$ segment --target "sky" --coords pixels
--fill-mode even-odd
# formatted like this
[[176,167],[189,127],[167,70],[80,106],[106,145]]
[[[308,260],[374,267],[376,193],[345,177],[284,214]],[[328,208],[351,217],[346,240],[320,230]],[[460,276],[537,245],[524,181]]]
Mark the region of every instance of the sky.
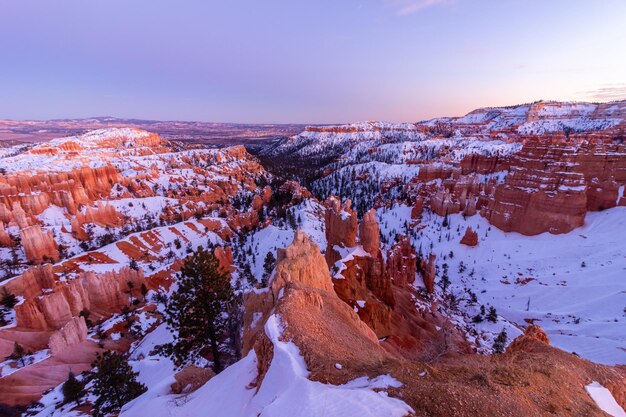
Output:
[[458,116],[480,107],[519,104],[543,99],[606,101],[626,98],[626,0],[613,0],[181,0],[0,0],[0,119],[43,119],[106,116],[163,120],[264,123],[339,123],[372,120],[413,122],[439,116]]

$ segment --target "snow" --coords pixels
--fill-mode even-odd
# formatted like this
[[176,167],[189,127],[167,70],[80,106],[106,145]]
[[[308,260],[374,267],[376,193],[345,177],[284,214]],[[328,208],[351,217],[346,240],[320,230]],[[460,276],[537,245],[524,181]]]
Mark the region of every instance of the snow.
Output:
[[584,387],[585,389],[601,410],[614,417],[626,417],[626,413],[622,407],[617,402],[609,390],[594,380],[593,382]]
[[389,387],[400,387],[400,383],[388,374],[372,379],[361,377],[342,385],[330,385],[307,379],[309,372],[297,346],[293,342],[282,341],[283,325],[277,315],[271,315],[266,323],[265,330],[274,346],[272,360],[258,393],[252,384],[257,377],[257,357],[252,349],[248,355],[213,378],[195,392],[186,396],[165,395],[164,384],[157,381],[164,376],[156,373],[150,381],[146,381],[149,387],[147,392],[123,407],[120,417],[184,417],[201,415],[227,417],[312,417],[331,416],[360,417],[365,415],[397,417],[405,416],[413,410],[401,400],[390,397],[382,390]]
[[65,210],[62,208],[55,205],[49,205],[42,213],[37,216],[45,225],[50,226],[56,226],[69,225],[70,221],[65,217]]
[[25,366],[18,365],[20,361],[12,360],[7,360],[1,363],[0,364],[0,377],[6,377],[20,370],[43,361],[51,356],[51,353],[49,349],[44,349],[24,356]]
[[[468,319],[477,314],[479,305],[494,306],[501,317],[518,326],[527,326],[525,319],[534,319],[548,334],[553,345],[596,362],[606,364],[626,364],[626,334],[623,330],[626,320],[623,309],[626,304],[625,278],[626,268],[626,242],[623,238],[626,234],[626,208],[618,207],[599,212],[587,213],[585,225],[567,234],[554,235],[547,233],[530,237],[515,233],[506,233],[492,226],[483,218],[478,215],[465,219],[460,215],[449,215],[450,230],[441,227],[442,218],[426,212],[422,221],[428,227],[417,233],[408,232],[416,249],[421,247],[425,256],[431,251],[437,255],[437,263],[440,271],[443,263],[447,263],[453,291],[460,297],[468,287],[478,296],[478,305],[462,304]],[[381,226],[381,234],[391,242],[396,233],[407,233],[403,222],[410,218],[410,207],[397,205],[390,209],[378,209],[378,216]],[[472,248],[459,243],[468,225],[479,234],[479,246]],[[477,326],[479,332],[498,333],[506,323],[500,321],[496,324],[484,322]],[[506,327],[511,339],[520,332],[514,327]],[[461,260],[467,269],[461,273],[458,267]]]
[[334,267],[335,270],[331,272],[332,277],[336,279],[342,279],[346,278],[340,273],[347,268],[345,264],[350,261],[354,259],[354,257],[370,257],[370,255],[367,251],[366,252],[360,244],[354,247],[349,247],[347,248],[336,245],[332,248],[339,254],[340,258],[335,264]]

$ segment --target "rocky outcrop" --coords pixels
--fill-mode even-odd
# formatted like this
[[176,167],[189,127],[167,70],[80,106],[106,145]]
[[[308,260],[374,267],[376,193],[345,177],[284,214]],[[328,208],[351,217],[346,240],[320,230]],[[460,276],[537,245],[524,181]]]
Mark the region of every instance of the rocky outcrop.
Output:
[[308,369],[314,373],[319,370],[334,369],[335,363],[349,363],[357,358],[371,364],[380,362],[387,356],[378,345],[378,339],[372,330],[363,322],[349,306],[338,298],[334,291],[329,271],[318,248],[304,232],[298,230],[290,247],[278,250],[277,265],[269,283],[269,290],[254,291],[246,294],[244,321],[244,353],[254,348],[258,362],[258,377],[255,385],[261,384],[273,355],[272,345],[263,331],[264,323],[271,314],[277,314],[285,327],[285,337],[292,340],[300,349],[307,362]]
[[18,327],[39,330],[53,330],[60,329],[74,317],[79,315],[82,310],[89,310],[93,315],[106,316],[119,311],[130,303],[129,298],[131,294],[128,282],[132,282],[134,289],[132,294],[135,298],[139,296],[139,289],[144,280],[143,272],[124,267],[118,271],[107,272],[102,274],[88,272],[81,274],[79,278],[66,283],[60,282],[56,283],[52,291],[48,291],[43,295],[28,299],[15,307],[17,323]]
[[526,350],[528,345],[534,342],[538,342],[542,343],[546,345],[550,345],[550,341],[547,335],[543,329],[539,325],[531,324],[527,326],[523,334],[519,336],[511,342],[511,344],[507,347],[506,352],[509,353],[517,352]]
[[61,328],[53,333],[50,338],[48,343],[50,350],[51,348],[52,355],[56,355],[65,351],[69,347],[81,342],[87,338],[87,326],[84,317],[80,316],[81,317],[74,317]]
[[219,266],[221,271],[231,273],[235,270],[233,263],[233,254],[232,250],[230,246],[223,247],[219,246],[215,248],[214,253],[219,262]]
[[325,216],[325,231],[327,242],[327,247],[325,256],[328,266],[332,267],[340,258],[340,256],[333,246],[346,247],[352,247],[356,245],[357,238],[358,222],[356,212],[352,210],[350,200],[346,200],[342,205],[339,199],[335,196],[330,196],[325,203],[326,207]]
[[422,277],[425,287],[429,294],[434,294],[435,285],[436,269],[436,255],[431,253],[428,258],[428,260],[422,259],[421,262]]
[[380,245],[380,227],[376,215],[376,210],[371,209],[364,215],[359,227],[359,238],[364,250],[372,256],[377,256]]
[[3,223],[0,220],[0,247],[10,247],[14,245],[14,244],[13,240],[9,234],[6,230]]
[[215,376],[215,372],[210,368],[200,368],[194,365],[191,365],[186,367],[174,375],[175,381],[170,387],[172,393],[177,394],[188,394],[195,391],[203,385],[209,380]]
[[424,205],[424,200],[422,196],[418,196],[413,203],[411,211],[411,218],[412,220],[416,220],[420,219],[423,213]]
[[51,231],[45,232],[38,224],[24,229],[20,230],[21,242],[25,252],[26,258],[30,261],[37,263],[46,262],[58,262],[59,258],[58,246],[54,239]]
[[271,292],[277,300],[280,289],[284,287],[287,282],[292,281],[296,281],[307,287],[314,288],[326,291],[333,291],[333,287],[330,278],[330,272],[321,254],[318,246],[302,231],[298,229],[295,233],[292,244],[286,248],[277,250],[277,265],[272,275],[270,284]]
[[626,183],[626,148],[622,143],[582,140],[552,140],[543,138],[527,141],[520,152],[511,162],[511,172],[489,197],[488,205],[480,212],[495,226],[505,231],[513,231],[528,235],[533,235],[545,232],[556,233],[566,233],[584,224],[585,213],[589,210],[601,210],[626,203],[620,196],[620,190]]
[[10,292],[15,295],[24,297],[26,299],[30,299],[40,295],[45,291],[53,289],[56,281],[52,265],[48,264],[44,264],[31,267],[21,275],[16,277],[5,284],[6,289]]
[[460,242],[461,244],[473,247],[478,245],[478,234],[471,227],[467,227],[464,235]]
[[384,261],[379,253],[377,257],[367,256],[352,256],[352,259],[343,261],[341,273],[333,277],[334,289],[339,298],[352,307],[366,324],[375,331],[378,337],[383,337],[388,334],[389,320],[391,309],[395,304],[395,300],[391,284],[391,280],[386,273]]
[[408,237],[402,235],[395,243],[389,251],[387,258],[387,274],[396,286],[404,288],[408,285],[413,284],[416,274],[416,252]]
[[116,211],[114,206],[105,203],[100,201],[95,207],[86,207],[84,213],[77,213],[75,218],[79,228],[84,224],[89,223],[94,223],[102,227],[108,226],[112,227],[121,225],[123,221],[120,214]]

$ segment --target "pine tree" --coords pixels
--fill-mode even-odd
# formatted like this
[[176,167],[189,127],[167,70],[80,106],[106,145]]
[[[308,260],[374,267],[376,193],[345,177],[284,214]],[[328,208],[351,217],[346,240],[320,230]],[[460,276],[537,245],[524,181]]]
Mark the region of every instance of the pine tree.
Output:
[[187,258],[182,266],[178,282],[178,291],[172,295],[165,309],[165,320],[169,327],[176,335],[174,341],[157,347],[156,352],[164,354],[172,358],[178,367],[195,360],[206,355],[208,345],[213,358],[215,372],[219,374],[223,369],[220,345],[227,339],[226,334],[229,319],[227,314],[235,300],[229,274],[220,271],[219,262],[215,255],[200,247],[197,252]]
[[489,309],[489,312],[487,316],[487,320],[491,322],[496,323],[498,318],[496,310],[492,305]]
[[62,386],[62,391],[64,398],[64,403],[76,402],[77,405],[80,405],[80,400],[85,394],[85,383],[76,379],[75,375],[71,372],[69,372],[68,378]]
[[115,352],[107,351],[103,354],[98,354],[96,360],[92,365],[98,369],[94,372],[93,383],[93,393],[96,397],[94,404],[94,417],[102,417],[115,410],[119,409],[125,404],[145,392],[147,388],[136,380],[138,373],[132,370],[125,357]]
[[448,276],[448,267],[447,263],[443,263],[442,266],[443,270],[442,277],[440,281],[440,285],[444,293],[446,292],[451,282]]
[[0,303],[5,307],[9,309],[14,308],[18,301],[16,296],[8,291],[6,287],[3,288],[1,303],[0,301]]
[[262,279],[262,283],[263,287],[267,286],[268,280],[275,266],[276,259],[274,255],[270,250],[266,255],[264,260],[263,269],[264,270]]
[[129,268],[130,267],[132,269],[137,271],[139,268],[137,261],[134,258],[130,260]]
[[442,226],[444,227],[449,227],[448,213],[447,209],[445,215],[443,222],[442,221]]
[[146,287],[145,283],[142,283],[140,289],[140,291],[144,300],[145,302],[146,300],[146,296],[148,292],[148,288]]
[[493,346],[494,351],[497,353],[504,353],[506,347],[507,339],[508,341],[508,336],[505,329],[503,329],[498,335],[495,340]]

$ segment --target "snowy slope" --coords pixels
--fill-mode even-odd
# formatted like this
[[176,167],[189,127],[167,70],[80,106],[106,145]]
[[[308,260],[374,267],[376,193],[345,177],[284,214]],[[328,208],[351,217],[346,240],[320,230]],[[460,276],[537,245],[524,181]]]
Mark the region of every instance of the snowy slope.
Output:
[[[445,262],[449,264],[449,275],[455,289],[461,295],[464,288],[470,288],[477,294],[480,304],[495,306],[500,315],[521,326],[526,326],[525,319],[534,319],[548,334],[555,346],[600,363],[609,364],[626,364],[626,310],[626,240],[626,208],[620,207],[600,212],[588,213],[585,226],[568,234],[554,235],[547,233],[531,237],[500,231],[478,215],[464,219],[459,215],[449,215],[450,229],[440,227],[443,218],[425,213],[422,223],[426,224],[426,229],[411,235],[414,245],[426,254],[431,251],[436,254],[439,267]],[[392,210],[378,210],[382,233],[392,242],[396,233],[406,233],[404,226],[406,220],[410,225],[410,207],[397,206]],[[459,243],[468,225],[479,234],[479,245],[473,249]],[[471,316],[478,313],[477,307],[467,307]],[[460,261],[466,266],[465,271],[459,272]]]
[[[400,387],[401,383],[386,374],[370,380],[365,377],[354,380],[344,385],[331,385],[309,380],[305,362],[294,342],[281,340],[283,327],[278,316],[274,315],[267,320],[265,331],[274,346],[272,362],[258,391],[251,384],[256,379],[256,356],[253,349],[247,356],[212,379],[199,389],[185,398],[161,394],[163,383],[147,382],[155,387],[123,407],[120,417],[179,417],[191,416],[250,417],[312,417],[329,416],[360,417],[366,415],[401,417],[413,411],[409,406],[402,401],[388,396],[382,389],[389,387]],[[159,373],[155,372],[154,379],[162,377]]]

